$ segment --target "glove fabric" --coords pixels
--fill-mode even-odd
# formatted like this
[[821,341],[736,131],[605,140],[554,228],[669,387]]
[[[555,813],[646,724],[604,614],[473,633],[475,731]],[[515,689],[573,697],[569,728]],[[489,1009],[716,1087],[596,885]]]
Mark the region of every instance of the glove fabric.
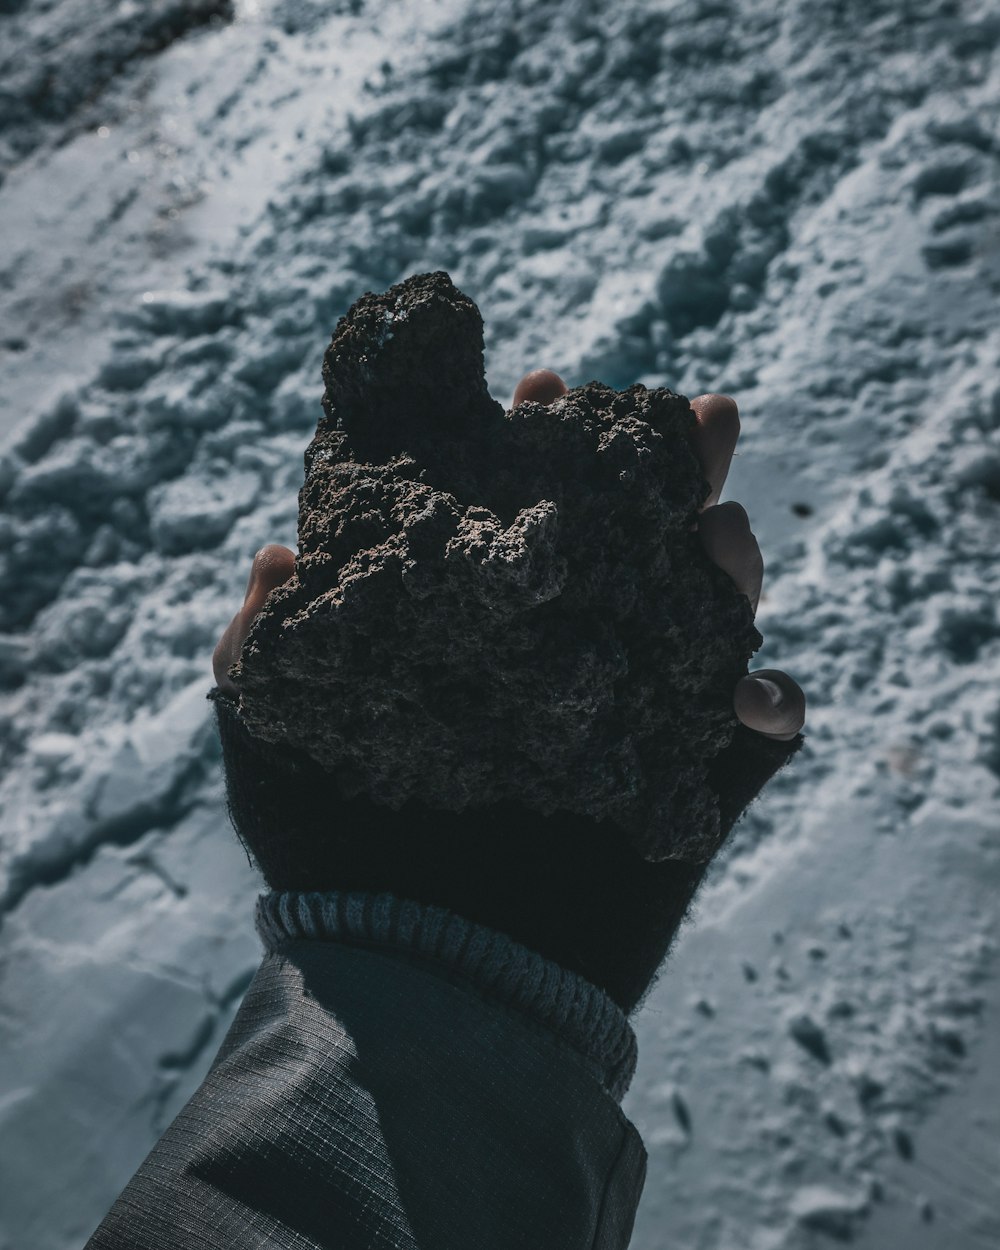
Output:
[[[396,812],[360,796],[347,800],[339,792],[334,778],[304,752],[253,738],[240,720],[237,703],[215,688],[208,695],[215,707],[222,748],[229,816],[241,841],[272,891],[388,891],[397,897],[447,909],[469,921],[495,929],[602,988],[629,1016],[644,1002],[708,864],[673,860],[650,862],[641,858],[614,824],[560,811],[547,817],[511,800],[459,813],[429,810],[411,799]],[[727,834],[765,784],[804,745],[801,733],[788,742],[770,740],[740,724],[729,748],[714,759],[709,781],[718,794],[722,831]]]

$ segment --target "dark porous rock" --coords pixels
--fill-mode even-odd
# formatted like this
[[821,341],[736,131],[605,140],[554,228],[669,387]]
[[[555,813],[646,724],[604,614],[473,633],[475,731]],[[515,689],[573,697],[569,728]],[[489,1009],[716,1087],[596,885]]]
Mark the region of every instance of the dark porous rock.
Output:
[[636,384],[620,392],[593,380],[547,405],[528,401],[507,412],[489,395],[484,376],[483,323],[476,305],[442,272],[416,275],[380,294],[366,293],[340,320],[324,359],[324,415],[305,455],[306,476],[299,498],[299,552],[293,578],[271,593],[230,673],[241,690],[240,715],[254,737],[301,748],[332,774],[344,798],[360,794],[397,811],[411,797],[431,809],[459,812],[512,798],[546,816],[559,809],[614,823],[647,860],[708,860],[721,838],[718,798],[708,780],[710,763],[734,738],[733,688],[761,643],[748,600],[704,553],[694,522],[710,489],[688,438],[697,424],[686,397]]

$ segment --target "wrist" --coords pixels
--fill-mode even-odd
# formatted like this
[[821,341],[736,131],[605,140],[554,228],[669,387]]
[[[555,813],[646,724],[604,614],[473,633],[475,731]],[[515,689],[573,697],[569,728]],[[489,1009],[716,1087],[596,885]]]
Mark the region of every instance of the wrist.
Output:
[[631,1082],[637,1059],[637,1039],[624,1013],[604,992],[585,979],[511,939],[507,934],[474,923],[446,909],[422,904],[386,893],[332,891],[272,891],[258,896],[254,924],[268,955],[289,941],[335,941],[364,946],[414,962],[499,1005],[519,1013],[572,1048],[611,1095],[620,1103]]
[[614,825],[561,810],[545,816],[511,800],[462,812],[430,810],[410,800],[396,812],[361,796],[344,799],[334,777],[303,752],[256,739],[247,732],[232,701],[213,690],[223,750],[230,816],[240,837],[250,848],[268,886],[275,891],[383,892],[445,910],[501,933],[600,988],[629,1016],[643,1004],[708,864],[678,860],[646,861]]

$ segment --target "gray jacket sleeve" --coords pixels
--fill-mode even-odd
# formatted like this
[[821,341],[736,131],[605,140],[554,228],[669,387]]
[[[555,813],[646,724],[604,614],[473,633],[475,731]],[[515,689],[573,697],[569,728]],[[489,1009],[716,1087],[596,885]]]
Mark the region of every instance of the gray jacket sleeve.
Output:
[[619,1104],[635,1069],[635,1035],[619,1008],[596,987],[492,930],[471,924],[448,912],[381,894],[262,894],[256,920],[266,953],[205,1080],[153,1148],[88,1242],[85,1250],[374,1250],[512,1250],[516,1247],[623,1250],[628,1244],[646,1171],[646,1151]]

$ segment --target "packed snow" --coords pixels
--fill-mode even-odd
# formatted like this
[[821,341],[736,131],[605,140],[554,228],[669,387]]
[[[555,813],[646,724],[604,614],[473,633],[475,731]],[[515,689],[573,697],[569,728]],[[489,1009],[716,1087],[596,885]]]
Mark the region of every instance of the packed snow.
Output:
[[767,566],[757,622],[766,642],[751,666],[786,669],[807,691],[806,746],[738,825],[636,1026],[640,1066],[624,1104],[651,1156],[633,1250],[798,1250],[843,1241],[878,1250],[994,1247],[1000,1237],[1000,971],[995,901],[1000,877],[1000,320],[1000,17],[986,0],[675,0],[531,0],[154,0],[16,0],[0,5],[0,953],[0,1250],[70,1250],[81,1245],[205,1073],[262,955],[251,917],[260,884],[226,819],[210,707],[211,649],[242,596],[252,554],[269,540],[293,546],[302,452],[319,417],[320,359],[336,321],[360,294],[440,268],[483,310],[490,390],[506,406],[522,373],[549,366],[573,386],[591,379],[733,395],[743,432],[724,495],[745,505]]

